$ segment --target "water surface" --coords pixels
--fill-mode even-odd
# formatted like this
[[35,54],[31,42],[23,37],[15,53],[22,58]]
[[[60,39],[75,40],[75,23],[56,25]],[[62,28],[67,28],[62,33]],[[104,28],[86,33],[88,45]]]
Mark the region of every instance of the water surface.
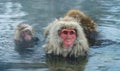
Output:
[[[0,0],[0,71],[120,71],[120,47],[120,28],[119,30],[120,23],[120,19],[119,21],[120,15],[120,1],[118,0],[74,0],[76,1],[70,0]],[[73,9],[73,8],[82,10],[83,11],[94,20],[97,24],[97,30],[99,31],[101,38],[98,40],[102,40],[100,45],[91,46],[89,53],[89,56],[87,60],[81,60],[80,63],[68,62],[69,61],[59,60],[55,59],[55,61],[50,59],[48,61],[45,55],[42,45],[43,46],[45,42],[45,39],[43,35],[44,27],[51,22],[56,18],[62,17],[68,10]],[[21,52],[15,51],[14,37],[14,32],[17,25],[23,22],[25,22],[33,26],[36,32],[35,31],[35,36],[37,36],[40,40],[37,45],[33,46],[35,47],[31,49],[29,49],[33,51],[29,51]]]

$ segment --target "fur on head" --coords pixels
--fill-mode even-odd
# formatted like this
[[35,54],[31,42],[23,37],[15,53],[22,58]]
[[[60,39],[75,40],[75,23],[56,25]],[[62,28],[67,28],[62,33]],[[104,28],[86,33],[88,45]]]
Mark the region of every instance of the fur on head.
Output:
[[69,10],[65,16],[67,16],[71,17],[75,19],[80,23],[81,23],[81,25],[83,28],[85,32],[86,33],[90,34],[92,32],[97,32],[96,29],[96,25],[93,20],[89,17],[83,12],[79,10],[75,9],[71,9],[73,10]]
[[[47,54],[50,54],[61,55],[65,57],[69,56],[73,56],[77,57],[79,56],[83,56],[87,55],[89,47],[87,40],[83,31],[83,29],[76,20],[70,17],[63,17],[65,18],[61,18],[59,19],[54,21],[53,23],[49,24],[45,30],[45,34],[47,37],[47,41],[45,45],[45,50]],[[67,50],[69,49],[64,49],[62,45],[63,40],[60,38],[59,34],[61,29],[72,29],[76,30],[77,34],[76,39],[74,42],[74,44],[71,49]]]
[[24,30],[29,30],[31,34],[31,38],[32,37],[34,36],[34,32],[32,26],[31,26],[27,24],[19,24],[16,29],[15,34],[14,40],[15,39],[17,41],[22,41],[21,32],[26,31]]

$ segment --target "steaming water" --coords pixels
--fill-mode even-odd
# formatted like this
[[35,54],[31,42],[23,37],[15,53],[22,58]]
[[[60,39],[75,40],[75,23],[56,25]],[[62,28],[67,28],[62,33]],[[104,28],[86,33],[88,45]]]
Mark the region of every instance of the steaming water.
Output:
[[[118,0],[69,0],[0,0],[0,71],[57,71],[60,69],[63,71],[120,71],[120,44],[120,27],[119,29],[120,23],[120,1]],[[101,45],[91,46],[94,48],[90,48],[88,60],[80,64],[75,64],[63,63],[58,61],[58,63],[55,63],[56,65],[49,64],[49,62],[46,62],[45,54],[42,46],[43,46],[45,42],[44,41],[45,39],[43,35],[44,27],[51,22],[56,18],[62,17],[69,10],[74,8],[79,9],[83,11],[92,18],[92,19],[96,21],[98,26],[97,29],[99,31],[101,38],[99,38],[99,40],[103,40]],[[23,22],[24,22],[28,23],[33,26],[36,32],[35,31],[35,36],[37,36],[40,40],[37,45],[36,45],[31,49],[32,51],[23,52],[19,52],[15,51],[14,38],[14,32],[17,25]]]

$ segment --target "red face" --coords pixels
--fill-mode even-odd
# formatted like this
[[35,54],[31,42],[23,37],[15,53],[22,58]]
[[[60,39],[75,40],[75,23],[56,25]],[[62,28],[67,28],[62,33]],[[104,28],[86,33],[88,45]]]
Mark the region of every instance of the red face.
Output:
[[60,33],[60,37],[62,38],[63,42],[63,44],[64,48],[68,48],[72,47],[76,38],[76,31],[71,29],[62,29]]
[[24,30],[26,31],[22,31],[22,36],[25,41],[31,41],[32,37],[32,35],[30,31],[28,30]]

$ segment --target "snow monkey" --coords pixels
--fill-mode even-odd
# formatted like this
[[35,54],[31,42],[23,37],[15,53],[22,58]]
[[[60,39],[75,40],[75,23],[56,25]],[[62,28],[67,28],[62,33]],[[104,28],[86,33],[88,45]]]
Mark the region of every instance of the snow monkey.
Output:
[[49,54],[60,55],[64,57],[68,57],[69,55],[69,57],[73,56],[75,57],[82,56],[86,56],[88,53],[89,46],[85,35],[83,29],[81,25],[79,24],[82,24],[74,19],[74,18],[66,16],[67,17],[61,18],[56,20],[50,24],[45,28],[45,35],[47,39],[46,40],[45,48],[46,54]]
[[33,44],[36,39],[38,40],[38,38],[34,37],[34,32],[33,27],[27,24],[19,24],[16,29],[15,32],[14,41],[15,39],[15,44],[20,47],[26,47],[24,48],[31,47],[32,47]]
[[68,11],[64,17],[56,20],[47,26],[44,33],[47,39],[46,41],[45,48],[46,53],[49,54],[61,55],[65,57],[70,56],[78,57],[79,56],[86,56],[88,53],[89,45],[90,45],[94,44],[95,40],[97,34],[96,25],[92,19],[91,19],[85,14],[81,11],[79,10],[73,9],[69,11]]

